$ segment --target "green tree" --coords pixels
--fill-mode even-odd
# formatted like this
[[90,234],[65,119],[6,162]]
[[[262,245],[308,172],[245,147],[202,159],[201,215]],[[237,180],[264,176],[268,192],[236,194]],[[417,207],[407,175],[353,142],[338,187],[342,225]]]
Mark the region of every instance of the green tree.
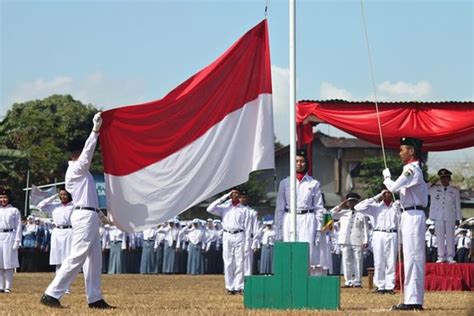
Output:
[[[43,184],[52,182],[56,179],[63,180],[69,158],[67,149],[70,142],[77,139],[86,139],[92,128],[92,117],[98,110],[91,105],[85,105],[79,101],[75,100],[69,95],[54,95],[41,100],[37,100],[14,104],[0,124],[0,149],[10,149],[19,151],[27,158],[27,163],[21,159],[6,160],[2,158],[0,162],[0,169],[5,171],[2,175],[6,185],[17,191],[15,186],[23,187],[26,183],[26,171],[30,168],[30,183]],[[96,157],[91,171],[102,172],[101,157]],[[95,155],[100,156],[99,150]]]
[[[364,193],[368,196],[373,196],[381,192],[385,187],[383,183],[382,175],[382,171],[385,167],[382,157],[369,157],[362,160],[360,172],[359,179],[363,184],[364,189]],[[392,175],[392,179],[394,180],[402,173],[403,165],[397,157],[391,156],[387,156],[387,166],[390,170]],[[427,167],[424,163],[422,168],[425,181],[428,181]]]

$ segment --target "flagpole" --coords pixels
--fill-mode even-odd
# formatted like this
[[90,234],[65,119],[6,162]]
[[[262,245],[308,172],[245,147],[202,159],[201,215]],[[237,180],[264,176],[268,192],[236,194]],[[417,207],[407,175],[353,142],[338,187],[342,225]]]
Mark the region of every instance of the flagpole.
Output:
[[296,241],[296,233],[297,229],[296,220],[296,116],[295,112],[296,98],[296,27],[295,23],[296,19],[296,0],[289,0],[289,76],[290,74],[289,83],[290,88],[289,91],[289,113],[290,135],[290,151],[289,155],[290,175],[290,201],[291,223],[290,241]]

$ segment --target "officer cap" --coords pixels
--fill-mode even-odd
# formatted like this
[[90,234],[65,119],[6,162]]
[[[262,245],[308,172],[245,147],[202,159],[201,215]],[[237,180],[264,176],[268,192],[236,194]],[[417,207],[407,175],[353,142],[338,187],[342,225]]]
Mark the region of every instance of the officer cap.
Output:
[[231,189],[233,192],[234,190],[240,192],[242,195],[243,191],[242,188],[240,186],[236,186]]
[[11,190],[6,188],[1,187],[0,190],[0,195],[6,195],[10,200],[11,198]]
[[351,192],[347,194],[346,197],[347,200],[357,200],[357,201],[361,199],[361,196],[358,194],[354,192]]
[[296,156],[300,156],[305,158],[306,161],[307,159],[307,150],[303,148],[299,148],[301,149],[297,149],[296,154]]
[[421,149],[423,142],[423,140],[415,138],[409,137],[402,137],[400,140],[400,145],[405,145],[413,147],[416,149]]
[[438,171],[438,176],[441,177],[448,177],[452,175],[452,174],[453,173],[448,170],[444,168],[443,168]]

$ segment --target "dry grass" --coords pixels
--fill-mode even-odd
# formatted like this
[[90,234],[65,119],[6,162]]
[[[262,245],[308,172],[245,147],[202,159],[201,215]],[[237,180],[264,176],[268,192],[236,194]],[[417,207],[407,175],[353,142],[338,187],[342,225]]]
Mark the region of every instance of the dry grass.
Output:
[[[329,312],[307,311],[253,311],[245,310],[243,306],[243,297],[239,295],[229,296],[224,293],[223,276],[191,276],[183,275],[175,276],[153,275],[102,275],[104,298],[111,304],[118,306],[118,309],[110,311],[92,311],[87,308],[84,291],[84,283],[80,274],[73,285],[73,294],[65,296],[61,301],[66,308],[59,310],[50,309],[39,304],[39,298],[53,277],[52,273],[43,273],[25,274],[15,274],[14,281],[14,292],[10,294],[0,294],[0,315],[55,315],[72,314],[76,315],[95,314],[130,315],[282,315],[346,315],[376,315],[393,313],[387,309],[392,305],[398,303],[400,299],[400,295],[379,295],[369,293],[368,289],[342,289],[341,300],[341,310]],[[474,298],[471,292],[431,292],[426,294],[425,301],[425,315],[444,315],[448,314],[465,315],[474,315]],[[403,311],[403,315],[413,313]]]

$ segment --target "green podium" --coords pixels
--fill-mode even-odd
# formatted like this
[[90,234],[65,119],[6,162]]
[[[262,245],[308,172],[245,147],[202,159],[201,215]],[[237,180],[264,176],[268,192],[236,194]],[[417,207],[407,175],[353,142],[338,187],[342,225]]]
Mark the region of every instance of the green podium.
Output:
[[335,310],[340,307],[340,290],[339,277],[335,276],[309,276],[309,248],[307,243],[301,242],[277,242],[274,247],[273,268],[274,274],[269,276],[249,276],[245,277],[244,297],[244,304],[247,309],[318,309]]

